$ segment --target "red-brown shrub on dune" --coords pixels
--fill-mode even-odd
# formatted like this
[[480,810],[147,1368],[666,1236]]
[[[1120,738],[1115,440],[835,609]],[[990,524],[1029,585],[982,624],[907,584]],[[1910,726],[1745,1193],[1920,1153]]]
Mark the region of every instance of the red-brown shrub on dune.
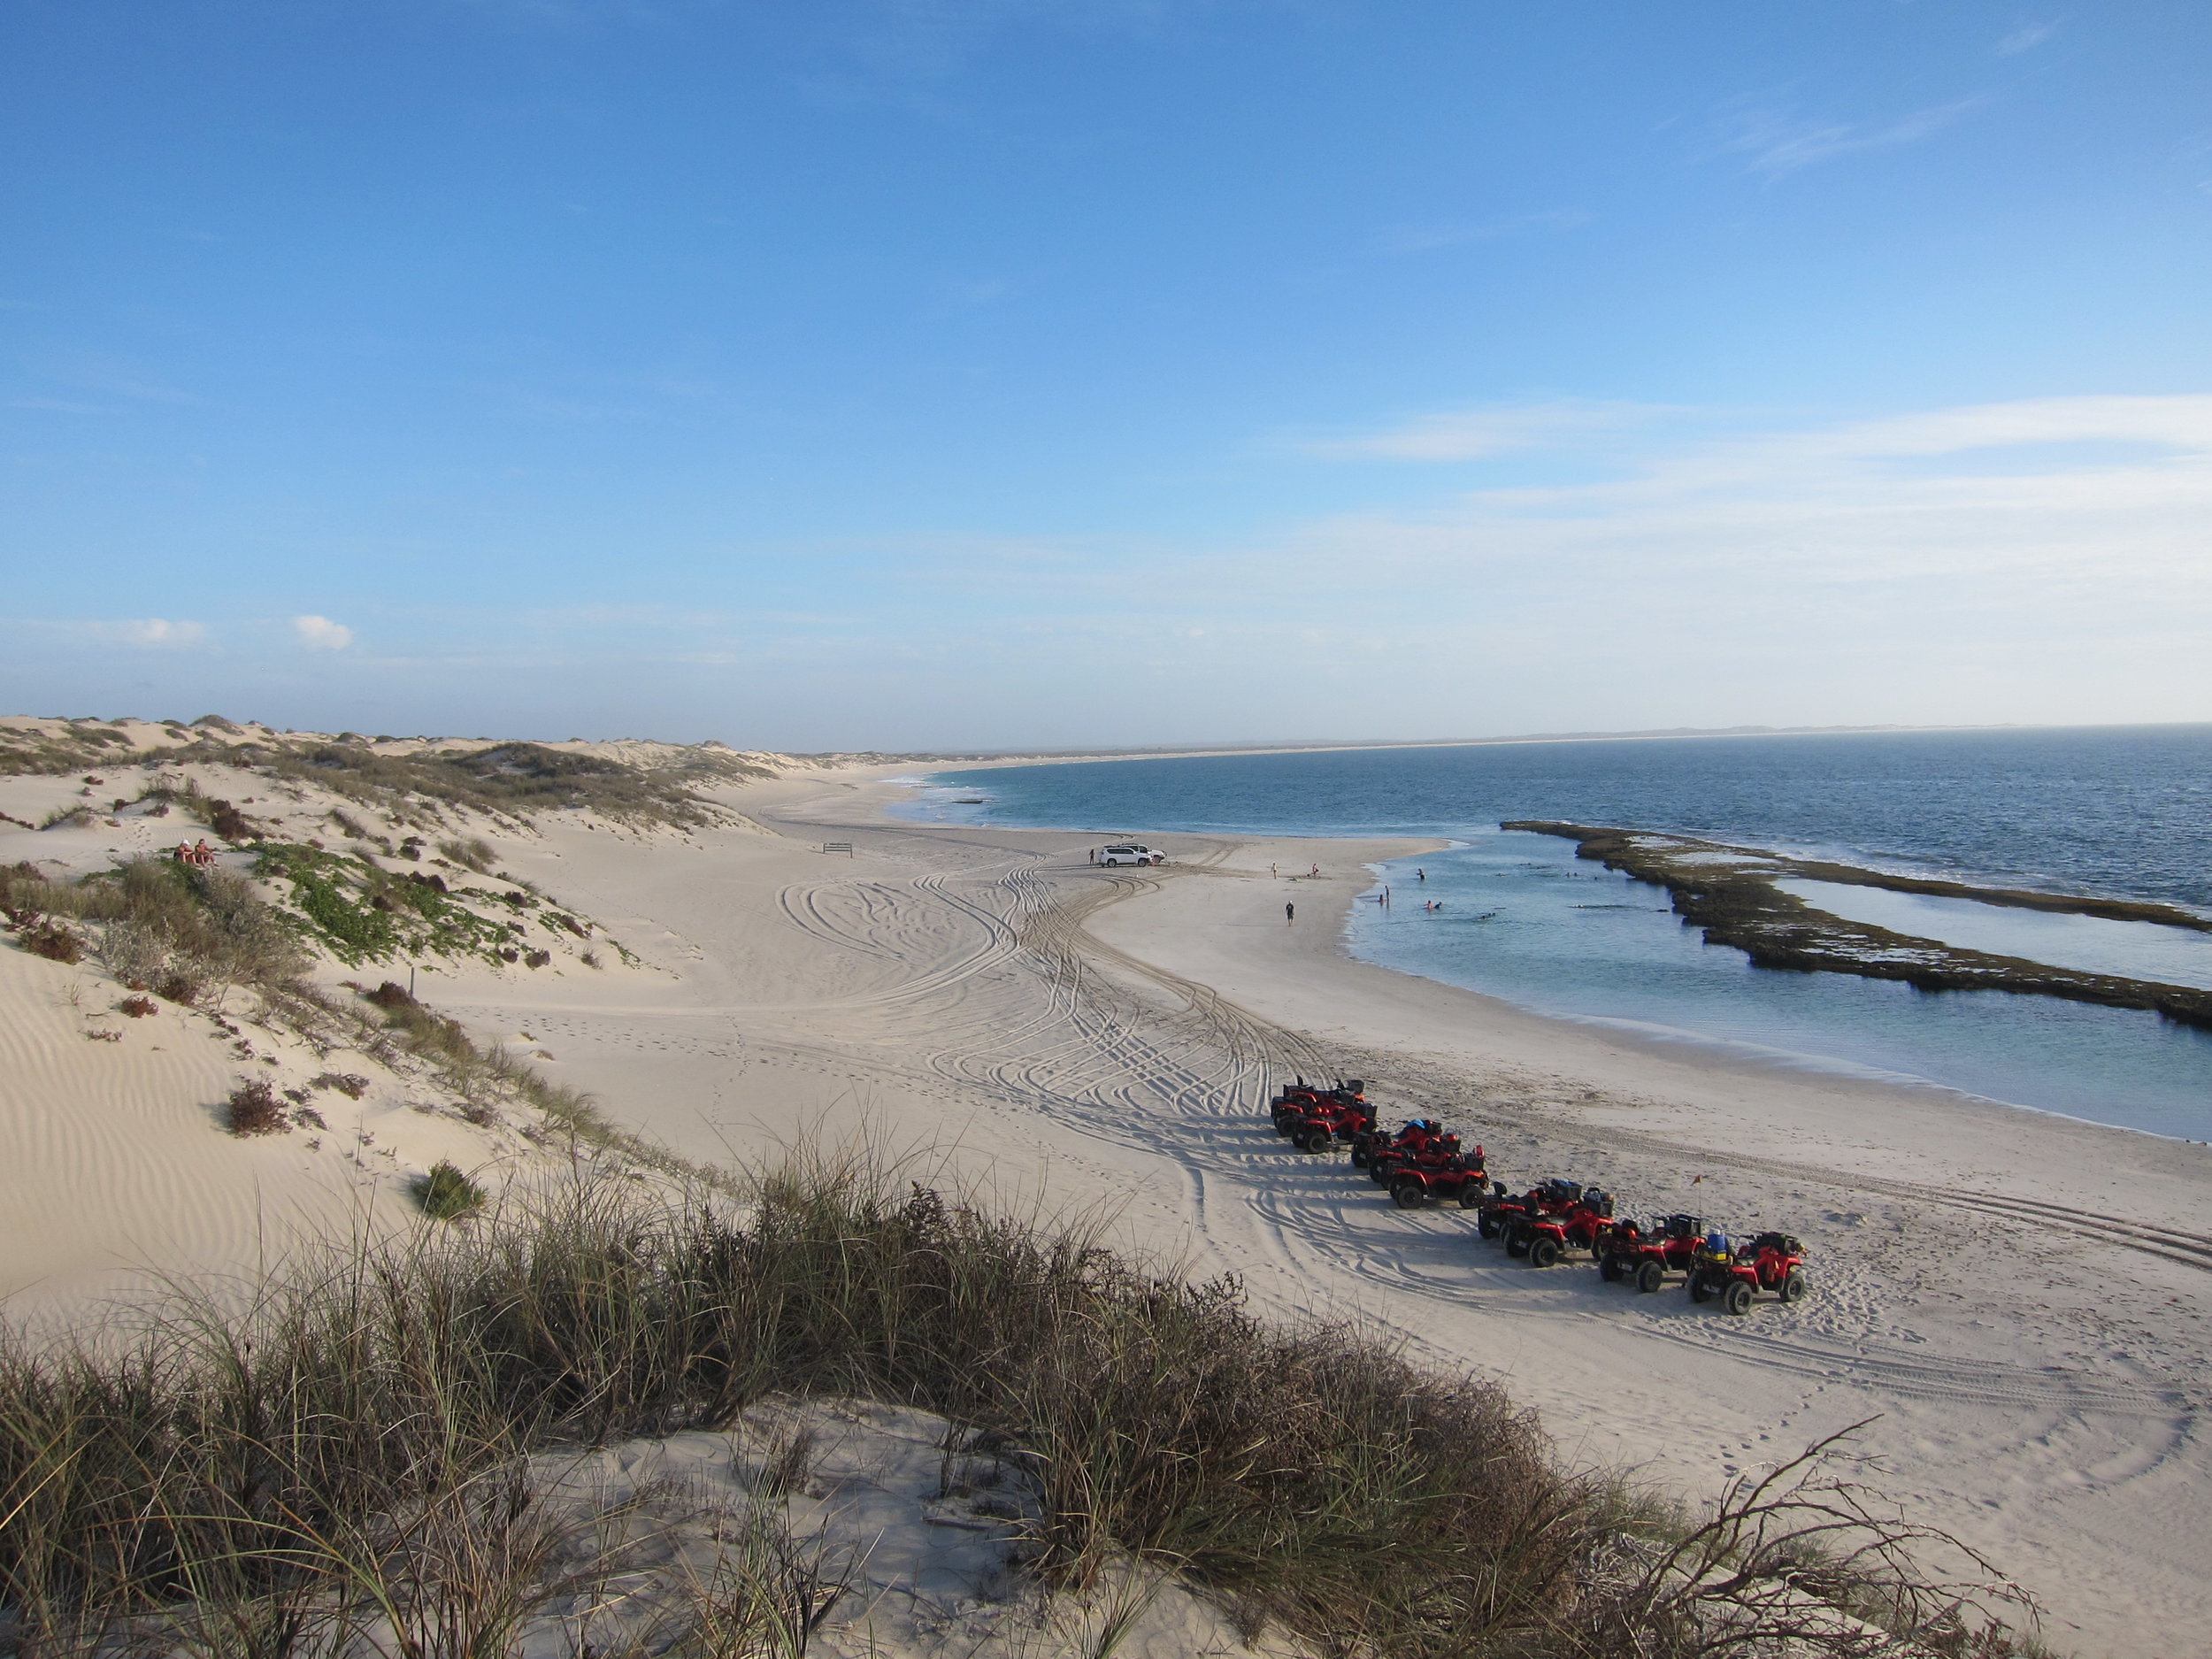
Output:
[[290,1126],[282,1103],[267,1080],[256,1079],[241,1082],[230,1094],[226,1109],[226,1124],[231,1134],[242,1137],[289,1132]]

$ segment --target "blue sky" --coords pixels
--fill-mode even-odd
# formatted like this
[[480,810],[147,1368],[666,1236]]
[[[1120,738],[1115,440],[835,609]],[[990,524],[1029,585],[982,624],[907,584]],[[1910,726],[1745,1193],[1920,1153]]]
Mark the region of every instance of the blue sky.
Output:
[[2212,6],[2167,0],[2026,7],[1969,0],[6,0],[0,34],[0,707],[19,711],[230,716],[369,731],[662,735],[806,749],[1440,735],[1686,725],[2212,719]]

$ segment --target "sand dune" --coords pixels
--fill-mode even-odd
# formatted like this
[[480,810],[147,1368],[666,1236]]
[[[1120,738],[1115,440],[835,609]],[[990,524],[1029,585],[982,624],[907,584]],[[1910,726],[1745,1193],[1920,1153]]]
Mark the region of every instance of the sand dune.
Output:
[[[117,1012],[119,987],[100,972],[0,951],[0,1169],[5,1169],[6,1201],[0,1224],[0,1293],[16,1314],[59,1315],[165,1275],[250,1274],[310,1243],[348,1237],[354,1229],[405,1224],[404,1181],[442,1158],[477,1170],[518,1155],[519,1146],[441,1113],[413,1109],[433,1099],[367,1056],[342,1049],[321,1054],[288,1034],[244,1025],[234,1038],[215,1018],[165,1003],[143,1019]],[[260,1076],[278,1088],[301,1088],[324,1071],[365,1075],[373,1085],[359,1102],[327,1087],[308,1094],[326,1128],[239,1141],[222,1132],[218,1112],[237,1081]]]

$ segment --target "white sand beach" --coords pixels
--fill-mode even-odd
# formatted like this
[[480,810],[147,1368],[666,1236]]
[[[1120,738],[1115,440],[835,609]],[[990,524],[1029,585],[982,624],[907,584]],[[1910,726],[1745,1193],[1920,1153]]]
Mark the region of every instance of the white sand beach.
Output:
[[[1348,958],[1340,926],[1373,861],[1414,844],[1149,836],[1172,862],[1140,873],[1092,868],[1081,834],[917,826],[882,814],[900,789],[879,767],[804,772],[712,792],[750,823],[639,834],[559,813],[492,839],[502,867],[623,941],[634,966],[419,964],[421,999],[591,1095],[615,1122],[699,1162],[746,1160],[805,1140],[868,1146],[923,1180],[958,1179],[1048,1211],[1103,1210],[1132,1247],[1240,1278],[1263,1310],[1362,1320],[1432,1363],[1501,1379],[1578,1463],[1623,1468],[1686,1498],[1855,1422],[1875,1484],[1918,1520],[1954,1532],[2043,1599],[2052,1645],[2088,1656],[2212,1655],[2212,1462],[2203,1439],[2212,1263],[2212,1149],[1925,1091],[1775,1067],[1540,1017]],[[466,1125],[411,1099],[405,1077],[254,1032],[250,1062],[200,1013],[122,1021],[94,1008],[96,972],[0,951],[0,1286],[19,1311],[84,1310],[144,1270],[249,1273],[296,1237],[374,1215],[400,1225],[396,1175],[442,1156],[494,1174],[560,1156],[513,1124]],[[1297,1071],[1363,1076],[1382,1112],[1442,1116],[1487,1148],[1492,1172],[1517,1185],[1555,1173],[1604,1184],[1632,1214],[1695,1210],[1738,1228],[1785,1227],[1807,1241],[1817,1289],[1808,1302],[1731,1319],[1675,1292],[1641,1297],[1577,1264],[1536,1271],[1481,1240],[1458,1210],[1403,1213],[1341,1159],[1307,1158],[1269,1133],[1270,1086]],[[240,1064],[288,1079],[349,1069],[375,1081],[314,1152],[301,1136],[244,1144],[216,1133],[211,1114]],[[95,826],[0,836],[0,860],[104,857],[115,834]],[[17,778],[1,806],[34,823],[73,780]],[[1270,877],[1318,860],[1320,879]]]

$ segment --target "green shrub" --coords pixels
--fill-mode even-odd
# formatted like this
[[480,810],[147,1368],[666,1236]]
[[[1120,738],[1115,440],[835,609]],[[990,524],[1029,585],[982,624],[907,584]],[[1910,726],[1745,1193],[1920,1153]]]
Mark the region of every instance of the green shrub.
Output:
[[452,1220],[478,1211],[487,1201],[483,1190],[450,1162],[442,1161],[411,1184],[414,1197],[425,1214],[434,1219]]

